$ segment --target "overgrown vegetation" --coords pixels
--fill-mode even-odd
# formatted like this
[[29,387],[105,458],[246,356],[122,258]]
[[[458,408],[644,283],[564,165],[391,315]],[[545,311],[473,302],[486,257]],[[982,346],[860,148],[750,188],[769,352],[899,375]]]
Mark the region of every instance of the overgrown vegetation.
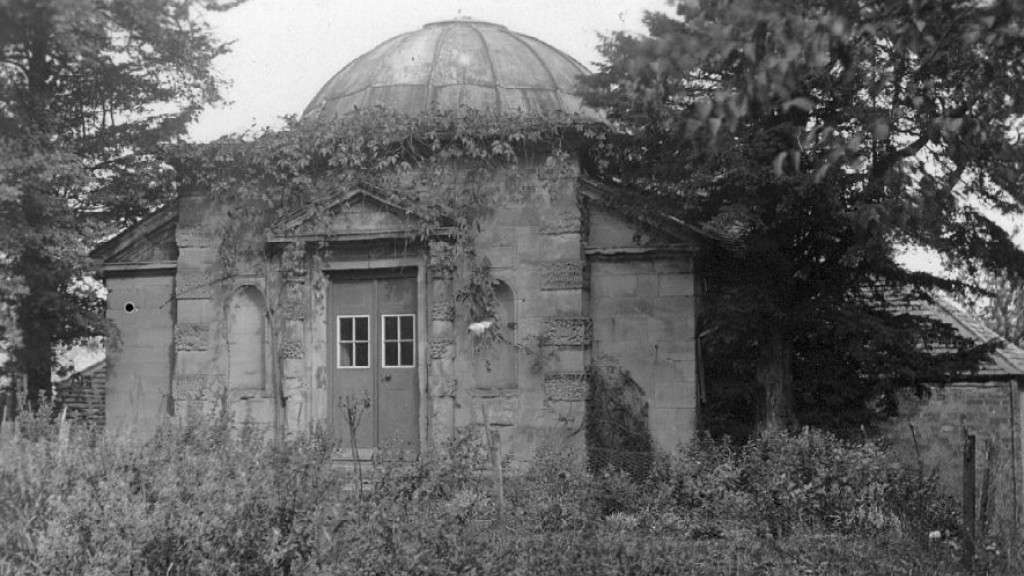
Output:
[[[595,476],[565,463],[571,460],[553,450],[542,451],[530,469],[507,480],[504,519],[499,522],[479,430],[467,430],[442,450],[411,463],[383,467],[372,475],[374,487],[360,495],[351,476],[332,461],[333,445],[316,432],[275,444],[251,427],[232,426],[227,420],[195,420],[164,428],[147,443],[118,442],[79,429],[65,446],[49,426],[25,424],[35,438],[8,439],[0,447],[0,569],[3,574],[754,574],[955,574],[956,520],[951,508],[918,473],[895,466],[875,444],[851,444],[809,429],[796,436],[768,435],[739,448],[709,440],[699,441],[684,455],[654,461],[646,479],[608,469]],[[1020,565],[1004,558],[997,567],[1010,573]],[[949,537],[929,543],[926,534],[936,529]]]
[[204,106],[221,101],[222,81],[213,69],[213,60],[229,47],[215,38],[205,18],[209,12],[230,9],[243,0],[12,0],[0,2],[0,309],[11,309],[0,316],[0,337],[11,338],[20,333],[13,347],[15,365],[0,368],[18,370],[27,376],[30,405],[49,390],[56,346],[80,344],[83,340],[106,332],[109,327],[103,319],[103,301],[93,286],[81,280],[91,268],[87,251],[98,240],[134,222],[174,196],[174,175],[163,159],[163,146],[180,140]]
[[[487,259],[477,254],[476,238],[496,207],[533,202],[539,189],[578,174],[569,148],[595,129],[582,118],[562,113],[503,115],[469,109],[427,111],[414,116],[381,108],[354,111],[341,119],[315,118],[292,119],[283,129],[223,138],[203,145],[183,145],[167,151],[183,197],[196,199],[204,206],[200,211],[193,203],[182,209],[201,219],[206,233],[217,240],[218,253],[213,278],[230,278],[240,265],[260,265],[267,260],[266,230],[301,219],[303,227],[329,229],[333,217],[330,207],[350,194],[363,191],[407,214],[416,234],[407,241],[417,249],[428,249],[435,264],[452,272],[455,301],[470,322],[496,318],[494,282]],[[327,248],[329,243],[306,239],[292,241],[286,248],[298,260]],[[502,337],[497,329],[475,343],[489,346],[491,336]]]
[[[852,429],[868,426],[889,411],[867,409],[870,400],[891,405],[896,389],[970,370],[971,342],[906,310],[939,290],[976,297],[982,271],[1019,282],[1024,256],[1000,223],[1022,214],[1020,120],[1024,79],[1019,64],[1024,53],[1024,15],[1020,3],[1003,0],[680,0],[671,14],[648,14],[646,38],[620,33],[605,39],[599,72],[588,79],[591,105],[604,107],[614,128],[598,146],[592,174],[635,190],[634,205],[649,212],[673,214],[724,239],[718,248],[701,254],[708,289],[703,327],[706,359],[724,365],[750,415],[770,427],[810,424]],[[931,250],[965,273],[963,282],[909,269],[899,256],[907,245]],[[961,350],[963,355],[930,356],[936,350]],[[729,398],[722,403],[730,410],[738,404]],[[720,376],[708,366],[709,379]]]

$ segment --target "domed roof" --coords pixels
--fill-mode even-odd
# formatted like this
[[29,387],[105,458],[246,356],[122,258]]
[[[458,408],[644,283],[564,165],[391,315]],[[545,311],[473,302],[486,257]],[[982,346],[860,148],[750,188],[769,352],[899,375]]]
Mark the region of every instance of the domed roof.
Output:
[[327,118],[341,116],[357,108],[364,109],[379,105],[409,114],[416,114],[435,107],[440,110],[456,110],[462,107],[505,114],[565,112],[571,114],[579,113],[590,119],[598,119],[599,115],[592,109],[585,107],[574,91],[577,79],[588,72],[580,63],[564,53],[535,38],[513,32],[501,25],[466,19],[429,23],[421,29],[391,38],[349,63],[324,86],[305,109],[304,117]]

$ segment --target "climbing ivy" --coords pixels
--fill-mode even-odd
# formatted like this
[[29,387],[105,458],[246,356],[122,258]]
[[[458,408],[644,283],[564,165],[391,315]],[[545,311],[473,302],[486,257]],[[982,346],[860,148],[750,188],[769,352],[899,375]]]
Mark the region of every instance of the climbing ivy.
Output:
[[507,116],[471,110],[435,111],[413,116],[381,108],[359,110],[335,120],[290,118],[282,129],[226,137],[207,144],[182,146],[172,150],[171,161],[178,174],[179,194],[204,196],[223,216],[215,219],[219,244],[218,277],[234,273],[239,262],[257,260],[272,224],[304,209],[314,218],[329,218],[328,210],[307,210],[311,206],[325,205],[347,190],[364,189],[414,215],[419,227],[413,242],[423,244],[439,240],[447,245],[440,264],[453,272],[457,300],[467,310],[471,321],[494,316],[493,284],[487,260],[479,257],[474,248],[482,224],[498,205],[526,198],[517,183],[527,170],[539,170],[556,176],[568,169],[571,150],[596,127],[567,114]]

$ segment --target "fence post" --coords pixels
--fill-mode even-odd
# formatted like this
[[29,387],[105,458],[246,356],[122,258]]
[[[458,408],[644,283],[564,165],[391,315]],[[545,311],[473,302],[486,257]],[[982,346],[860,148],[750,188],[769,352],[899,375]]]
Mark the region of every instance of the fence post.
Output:
[[980,500],[979,519],[977,525],[977,536],[984,540],[988,534],[988,527],[992,518],[992,486],[995,466],[998,464],[998,446],[992,438],[988,438],[985,443],[986,451],[986,461],[983,473]]
[[58,447],[59,453],[63,456],[67,449],[69,443],[70,431],[70,424],[67,418],[68,406],[64,406],[60,413],[58,424]]
[[975,552],[976,492],[975,486],[976,480],[975,446],[976,442],[975,435],[968,433],[966,428],[963,428],[963,446],[962,511],[964,531],[963,561],[966,567],[972,567]]
[[3,414],[0,414],[0,436],[4,437],[8,440],[19,439],[20,433],[18,420],[13,404],[6,403],[3,410]]
[[485,405],[483,409],[485,434],[487,442],[489,455],[494,475],[497,520],[499,524],[503,522],[504,513],[503,474],[502,467],[501,442],[500,435],[497,431],[491,430],[489,416],[489,408]]

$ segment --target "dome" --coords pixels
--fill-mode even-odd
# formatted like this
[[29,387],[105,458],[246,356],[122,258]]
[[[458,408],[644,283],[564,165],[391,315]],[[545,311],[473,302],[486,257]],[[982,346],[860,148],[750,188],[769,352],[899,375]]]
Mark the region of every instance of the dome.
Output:
[[462,107],[511,115],[561,112],[582,115],[589,119],[599,119],[599,115],[592,109],[582,105],[581,98],[574,94],[577,79],[589,71],[568,55],[535,38],[513,32],[501,25],[465,19],[429,23],[421,29],[394,37],[352,61],[331,78],[304,110],[304,117],[327,118],[341,116],[357,108],[364,109],[379,105],[409,114],[417,114],[435,107],[440,110],[456,110]]

